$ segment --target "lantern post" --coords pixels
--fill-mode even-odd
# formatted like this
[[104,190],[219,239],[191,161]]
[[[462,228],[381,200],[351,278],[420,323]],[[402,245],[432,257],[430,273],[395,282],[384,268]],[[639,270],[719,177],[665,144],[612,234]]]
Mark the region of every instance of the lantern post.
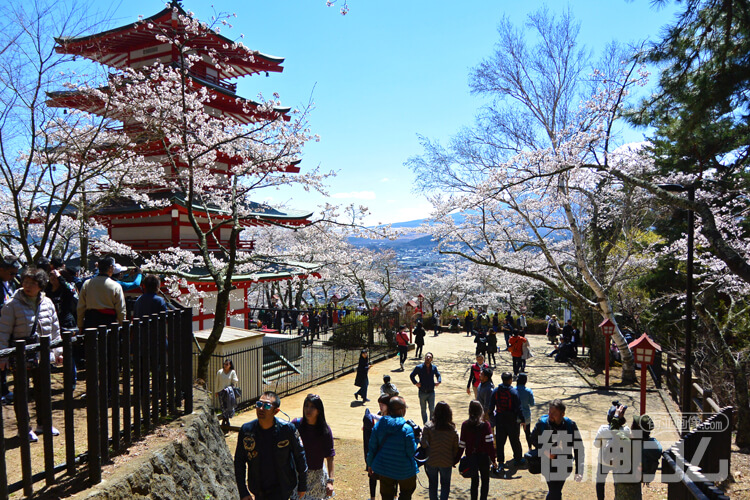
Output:
[[607,317],[599,326],[602,330],[602,332],[605,337],[605,388],[608,389],[609,387],[610,353],[611,337],[614,333],[615,328],[615,324]]
[[646,411],[646,393],[647,367],[653,363],[655,359],[655,353],[661,350],[661,347],[655,343],[644,333],[636,340],[628,344],[629,347],[633,353],[636,363],[641,363],[641,389],[640,414],[643,415]]

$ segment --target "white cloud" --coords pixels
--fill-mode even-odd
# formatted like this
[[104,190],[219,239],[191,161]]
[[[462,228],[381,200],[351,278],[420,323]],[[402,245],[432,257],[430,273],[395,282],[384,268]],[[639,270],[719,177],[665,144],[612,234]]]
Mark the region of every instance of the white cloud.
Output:
[[387,182],[389,182],[389,178],[385,177],[386,178],[382,178],[380,182],[382,183]]
[[352,198],[362,200],[372,200],[376,199],[376,194],[372,191],[361,191],[357,192],[349,192],[335,193],[330,196],[333,198],[341,198],[345,199],[348,198]]

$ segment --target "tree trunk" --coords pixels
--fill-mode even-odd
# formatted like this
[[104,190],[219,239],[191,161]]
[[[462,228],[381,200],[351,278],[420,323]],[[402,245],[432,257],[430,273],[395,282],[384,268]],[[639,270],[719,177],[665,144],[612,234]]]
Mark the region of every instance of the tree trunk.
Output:
[[218,293],[215,307],[213,327],[211,332],[199,356],[197,373],[196,377],[207,382],[208,368],[211,357],[214,352],[226,324],[227,312],[227,307],[229,303],[229,298],[231,290],[231,286],[225,286]]
[[736,443],[739,448],[746,448],[750,447],[750,407],[748,383],[748,378],[750,375],[750,370],[748,370],[748,364],[750,363],[747,359],[738,363],[735,370],[733,370],[734,378],[734,387],[735,399],[737,407],[736,434]]

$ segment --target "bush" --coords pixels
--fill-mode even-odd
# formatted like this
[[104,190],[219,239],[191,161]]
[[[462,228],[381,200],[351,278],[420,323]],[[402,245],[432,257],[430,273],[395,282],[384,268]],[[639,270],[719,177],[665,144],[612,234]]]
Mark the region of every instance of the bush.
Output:
[[368,344],[369,330],[371,323],[367,318],[348,313],[344,318],[342,322],[337,325],[330,340],[331,344],[337,347],[363,347]]

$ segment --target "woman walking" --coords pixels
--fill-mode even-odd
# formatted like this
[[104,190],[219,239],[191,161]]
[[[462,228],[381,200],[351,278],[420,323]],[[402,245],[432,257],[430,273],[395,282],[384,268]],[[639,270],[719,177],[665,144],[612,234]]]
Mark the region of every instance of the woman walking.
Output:
[[[483,418],[484,411],[480,401],[472,400],[469,406],[469,419],[462,423],[459,446],[464,447],[464,454],[468,457],[476,454],[478,469],[471,478],[471,500],[487,500],[489,488],[490,472],[490,464],[496,469],[496,454],[492,429],[489,423]],[[480,477],[481,475],[481,495],[478,495]]]
[[399,331],[396,336],[396,339],[398,350],[400,366],[400,371],[404,371],[404,364],[407,358],[408,353],[408,349],[409,337],[405,330],[407,329],[405,325],[399,325]]
[[454,422],[451,407],[446,403],[442,401],[436,404],[432,419],[425,425],[420,443],[428,449],[428,456],[425,467],[429,482],[429,500],[438,500],[438,483],[440,486],[439,500],[447,500],[450,494],[451,476],[453,466],[456,462],[459,451],[458,436]]
[[487,345],[488,361],[490,366],[496,366],[496,360],[495,356],[498,351],[497,342],[496,329],[493,327],[488,330],[487,339]]
[[361,395],[363,402],[371,401],[367,397],[367,392],[369,384],[368,371],[370,369],[369,358],[368,359],[369,353],[367,349],[362,349],[357,368],[355,382],[353,383],[359,388],[358,392],[353,393],[356,401]]
[[234,368],[231,358],[226,358],[223,362],[223,367],[218,371],[215,384],[216,394],[219,398],[222,414],[222,419],[221,426],[227,426],[231,425],[229,419],[234,416],[234,411],[237,405],[234,389],[238,383],[238,377]]
[[476,357],[476,362],[471,365],[469,370],[470,372],[469,378],[467,384],[466,392],[470,395],[472,389],[475,400],[477,398],[477,394],[478,388],[481,382],[480,376],[482,369],[489,366],[485,363],[485,357],[479,353]]
[[[326,421],[323,403],[320,397],[314,394],[308,394],[303,403],[303,418],[292,420],[299,432],[304,448],[308,468],[307,475],[307,490],[304,495],[304,500],[321,500],[334,495],[334,459],[335,453],[332,432]],[[295,500],[299,498],[295,489],[291,499]],[[324,469],[324,460],[327,464]]]
[[424,345],[424,340],[426,333],[421,320],[416,322],[416,326],[413,332],[415,341],[416,348],[415,355],[415,359],[421,359]]

